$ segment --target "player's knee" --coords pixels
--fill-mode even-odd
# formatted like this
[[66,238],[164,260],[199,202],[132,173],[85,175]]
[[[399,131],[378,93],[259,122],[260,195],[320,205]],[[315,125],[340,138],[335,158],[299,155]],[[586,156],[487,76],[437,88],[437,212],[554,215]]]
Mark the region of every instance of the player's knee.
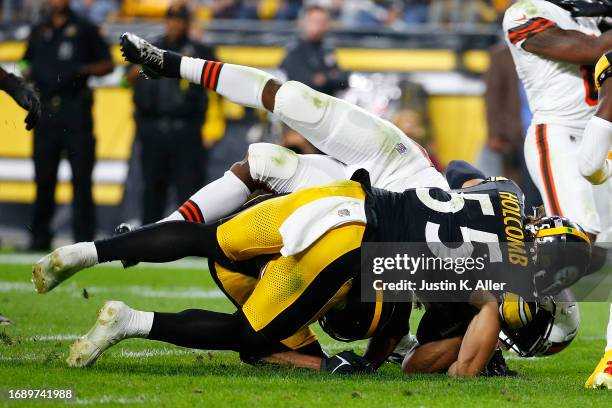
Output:
[[274,191],[281,191],[284,184],[295,175],[299,164],[299,156],[294,152],[284,147],[278,145],[266,143],[256,143],[249,146],[248,161],[249,174],[252,179],[267,186]]
[[254,329],[246,317],[242,312],[237,312],[235,315],[238,320],[240,328],[238,332],[239,347],[239,351],[241,355],[259,358],[265,356],[281,351],[285,349],[279,341],[271,341],[262,334]]
[[309,87],[302,83],[295,81],[288,81],[279,88],[276,94],[274,112],[291,120],[297,121],[309,124],[315,124],[319,122],[323,119],[326,109],[329,103],[330,97]]
[[247,156],[241,161],[235,163],[230,167],[230,171],[249,188],[250,191],[254,191],[256,188],[255,183],[251,175],[250,168],[248,160],[248,153]]

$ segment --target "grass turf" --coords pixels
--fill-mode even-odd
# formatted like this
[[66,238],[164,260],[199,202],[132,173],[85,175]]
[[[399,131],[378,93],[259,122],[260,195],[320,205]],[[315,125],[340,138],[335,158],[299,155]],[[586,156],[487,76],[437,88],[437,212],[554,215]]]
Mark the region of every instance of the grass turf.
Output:
[[[30,269],[27,265],[0,264],[0,312],[14,320],[15,325],[0,327],[0,389],[73,388],[77,395],[76,403],[98,406],[141,406],[186,407],[199,406],[222,407],[318,407],[340,406],[371,407],[420,406],[426,407],[552,405],[557,407],[612,406],[612,392],[584,389],[583,384],[602,354],[609,307],[606,303],[581,303],[582,326],[578,336],[569,349],[556,356],[540,359],[518,359],[510,354],[509,365],[521,373],[517,378],[481,378],[471,379],[451,378],[445,375],[422,375],[409,377],[401,374],[397,365],[387,364],[372,376],[339,377],[308,372],[296,369],[254,368],[241,363],[236,353],[186,350],[166,344],[141,340],[127,340],[109,350],[93,367],[86,369],[69,369],[64,361],[74,336],[85,333],[94,321],[96,312],[106,299],[117,299],[143,310],[178,311],[188,308],[204,308],[221,311],[232,311],[232,307],[215,288],[203,261],[201,269],[173,269],[142,266],[125,271],[117,267],[98,267],[81,273],[50,294],[37,296],[29,287]],[[348,348],[363,349],[363,342],[350,345],[336,342],[321,334],[322,344],[333,352]],[[33,401],[17,402],[0,399],[0,406],[31,406]],[[420,317],[418,312],[413,315],[413,328]]]

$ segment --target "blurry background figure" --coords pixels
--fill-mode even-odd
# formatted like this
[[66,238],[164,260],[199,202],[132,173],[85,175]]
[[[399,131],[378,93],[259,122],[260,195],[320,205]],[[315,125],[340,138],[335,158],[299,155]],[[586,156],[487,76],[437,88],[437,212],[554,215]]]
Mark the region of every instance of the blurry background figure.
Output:
[[104,23],[108,16],[118,11],[118,0],[72,0],[71,4],[75,12],[96,24],[100,24]]
[[75,15],[69,6],[69,0],[50,0],[50,15],[39,25],[33,27],[24,57],[25,76],[31,79],[40,91],[42,107],[42,118],[34,133],[33,155],[35,168],[36,196],[32,225],[31,250],[46,251],[50,248],[52,237],[50,225],[55,209],[55,192],[58,168],[61,157],[65,155],[71,165],[73,193],[72,217],[74,241],[92,241],[96,227],[92,191],[92,173],[95,161],[95,144],[92,113],[93,95],[87,84],[88,77],[106,75],[114,69],[108,46],[101,36],[97,27],[88,21]]
[[[285,58],[280,67],[286,75],[288,80],[294,80],[299,81],[321,92],[332,95],[348,87],[348,74],[338,68],[334,49],[325,40],[330,28],[330,15],[327,9],[315,3],[306,5],[300,24],[302,31],[302,37],[289,47]],[[297,133],[286,127],[281,144],[294,150],[299,153],[316,153],[317,149]]]
[[531,178],[525,165],[523,152],[524,136],[531,120],[531,115],[522,84],[518,78],[509,48],[505,42],[500,42],[490,50],[490,65],[488,70],[485,74],[486,89],[485,94],[486,114],[488,134],[487,144],[481,153],[479,167],[487,176],[504,175],[516,181],[520,186],[525,194],[527,211],[542,204],[540,195]]
[[[177,79],[146,80],[139,76],[140,66],[131,66],[128,72],[128,81],[134,85],[134,94],[136,129],[135,143],[139,145],[143,192],[142,197],[142,224],[148,224],[164,218],[167,206],[177,207],[204,185],[205,153],[202,137],[202,130],[208,103],[206,90],[202,87]],[[213,50],[204,45],[189,38],[191,13],[185,5],[179,4],[169,8],[166,15],[166,33],[155,44],[159,46],[182,54],[209,60],[216,60]],[[169,204],[169,189],[172,185],[175,190],[175,199]]]

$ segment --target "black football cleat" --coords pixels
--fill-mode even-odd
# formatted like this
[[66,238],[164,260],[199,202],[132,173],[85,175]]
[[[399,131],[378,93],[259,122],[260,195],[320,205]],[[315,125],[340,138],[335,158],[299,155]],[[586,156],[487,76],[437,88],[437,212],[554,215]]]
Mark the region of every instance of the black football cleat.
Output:
[[120,46],[122,54],[127,61],[131,63],[142,65],[142,73],[148,78],[155,79],[163,76],[164,68],[164,51],[138,36],[132,33],[126,32],[120,36]]

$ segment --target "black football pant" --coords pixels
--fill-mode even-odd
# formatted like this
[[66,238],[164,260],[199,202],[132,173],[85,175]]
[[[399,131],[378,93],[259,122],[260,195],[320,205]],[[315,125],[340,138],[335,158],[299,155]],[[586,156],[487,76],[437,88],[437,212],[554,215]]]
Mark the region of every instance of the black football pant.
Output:
[[32,249],[44,250],[49,248],[53,235],[50,226],[55,210],[55,192],[57,181],[57,173],[60,160],[63,156],[68,159],[72,172],[73,199],[72,204],[72,223],[74,238],[76,242],[93,240],[95,229],[95,210],[92,194],[92,173],[95,161],[95,141],[92,130],[91,121],[81,121],[85,125],[80,126],[73,123],[59,123],[47,119],[38,125],[34,133],[33,157],[35,170],[36,192],[36,199],[34,204],[32,224]]
[[174,208],[178,207],[202,187],[204,183],[204,172],[205,150],[203,146],[201,135],[201,121],[194,121],[170,119],[140,119],[137,124],[138,128],[137,133],[141,146],[141,162],[143,178],[142,219],[144,225],[156,222],[168,215],[165,212],[168,201],[169,186],[175,186],[176,200]]

